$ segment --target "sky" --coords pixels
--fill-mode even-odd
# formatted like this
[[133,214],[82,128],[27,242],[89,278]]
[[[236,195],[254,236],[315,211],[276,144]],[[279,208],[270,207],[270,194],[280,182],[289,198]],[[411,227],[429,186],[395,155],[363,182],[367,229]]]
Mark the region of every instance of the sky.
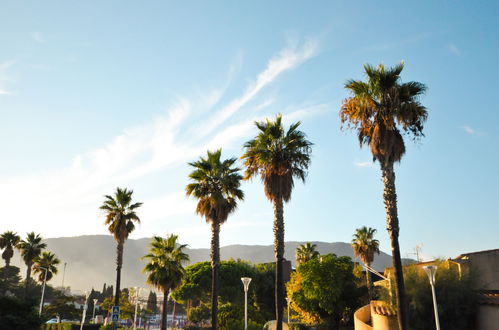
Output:
[[[291,201],[284,207],[286,241],[350,242],[355,229],[364,226],[376,228],[381,250],[390,253],[390,242],[386,231],[381,172],[367,148],[360,148],[354,132],[341,130],[338,112],[348,93],[343,86],[348,79],[364,79],[363,67],[365,63],[392,65],[405,61],[402,81],[420,81],[429,87],[421,102],[430,113],[420,142],[406,140],[407,154],[396,166],[401,256],[410,258],[419,244],[423,258],[454,257],[462,253],[499,248],[499,119],[497,98],[499,5],[496,1],[433,1],[403,2],[343,1],[78,1],[3,1],[0,13],[0,198],[1,210],[0,231],[13,230],[23,235],[32,230],[47,238],[108,233],[100,207],[104,194],[112,194],[117,186],[133,189],[133,199],[144,203],[138,212],[142,222],[129,238],[139,238],[174,233],[192,248],[209,247],[210,227],[195,212],[195,200],[184,195],[190,169],[187,164],[206,154],[207,150],[222,148],[224,158],[241,156],[243,143],[257,134],[254,123],[282,112],[286,126],[298,120],[313,145],[311,166],[305,184],[296,182]],[[246,197],[221,230],[221,244],[273,245],[273,206],[265,199],[261,182],[257,179],[242,184]]]

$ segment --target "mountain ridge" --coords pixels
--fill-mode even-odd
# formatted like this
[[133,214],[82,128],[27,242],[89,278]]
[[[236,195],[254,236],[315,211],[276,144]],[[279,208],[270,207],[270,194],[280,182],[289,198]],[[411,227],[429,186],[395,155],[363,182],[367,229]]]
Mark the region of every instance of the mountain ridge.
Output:
[[[69,286],[74,290],[87,290],[93,288],[99,291],[104,283],[111,284],[115,282],[116,243],[112,235],[83,235],[81,236],[48,238],[43,240],[47,245],[47,250],[53,252],[61,261],[58,274],[49,283],[54,286],[61,286],[64,270],[64,263],[68,263],[64,277],[64,286]],[[148,253],[148,245],[151,238],[139,238],[137,239],[128,239],[124,246],[124,256],[122,274],[122,287],[140,286],[145,287],[146,275],[141,272],[146,262],[140,258]],[[254,245],[232,244],[220,248],[221,260],[234,259],[241,259],[256,263],[271,262],[275,261],[273,249],[273,245]],[[333,253],[339,256],[348,256],[357,262],[361,261],[354,256],[351,244],[345,242],[297,241],[287,241],[285,245],[285,258],[292,261],[295,266],[295,251],[299,245],[309,242],[317,245],[317,251],[322,254]],[[186,250],[190,257],[190,264],[210,260],[210,248],[187,248]],[[372,267],[381,272],[387,267],[391,267],[391,256],[381,251],[379,255],[375,256]],[[12,264],[21,268],[21,274],[25,273],[26,268],[17,249],[12,260]]]

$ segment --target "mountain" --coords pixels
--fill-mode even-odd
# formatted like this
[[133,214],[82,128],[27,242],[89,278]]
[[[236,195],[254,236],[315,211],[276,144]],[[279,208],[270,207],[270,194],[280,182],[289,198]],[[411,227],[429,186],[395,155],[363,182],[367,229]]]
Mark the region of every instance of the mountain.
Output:
[[[116,252],[116,243],[111,235],[93,235],[87,236],[52,238],[46,239],[47,249],[56,254],[61,261],[59,272],[49,283],[54,286],[61,286],[64,272],[64,263],[67,263],[64,279],[64,286],[69,286],[74,290],[101,289],[104,283],[115,284]],[[124,248],[124,259],[122,273],[122,288],[126,287],[139,286],[145,287],[145,275],[141,271],[146,263],[139,258],[148,253],[149,237],[140,239],[127,239]],[[222,260],[233,258],[247,260],[253,263],[261,263],[274,261],[273,245],[264,246],[260,245],[229,245],[221,248],[221,256]],[[317,245],[317,249],[321,254],[334,253],[339,256],[348,256],[355,260],[352,249],[349,243],[339,242],[330,243],[324,242],[311,242]],[[192,263],[210,260],[210,249],[186,249]],[[391,266],[391,256],[381,251],[380,255],[376,255],[372,267],[379,271]],[[297,247],[306,242],[297,242],[291,241],[285,243],[285,258],[292,261],[295,266],[295,252]],[[21,267],[21,274],[25,275],[25,266],[16,250],[11,264]]]

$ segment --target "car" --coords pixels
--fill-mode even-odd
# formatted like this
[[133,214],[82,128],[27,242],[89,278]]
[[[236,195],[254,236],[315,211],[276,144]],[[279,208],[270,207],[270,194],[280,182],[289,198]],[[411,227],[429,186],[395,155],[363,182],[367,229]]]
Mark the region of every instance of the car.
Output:
[[45,323],[48,324],[53,324],[58,323],[58,319],[57,318],[53,318],[49,320]]

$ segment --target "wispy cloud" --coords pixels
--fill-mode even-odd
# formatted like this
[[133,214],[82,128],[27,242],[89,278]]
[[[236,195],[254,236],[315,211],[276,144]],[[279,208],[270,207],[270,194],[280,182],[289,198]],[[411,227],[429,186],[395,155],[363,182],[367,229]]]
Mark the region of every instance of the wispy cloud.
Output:
[[[152,122],[127,129],[104,145],[88,152],[77,154],[67,166],[46,171],[29,173],[16,177],[0,177],[0,198],[5,206],[2,211],[4,220],[0,225],[0,229],[14,229],[21,233],[32,229],[46,236],[105,233],[98,207],[104,194],[108,194],[118,186],[143,187],[144,181],[157,182],[157,177],[165,177],[165,186],[159,194],[143,191],[148,189],[136,189],[137,199],[145,203],[140,213],[145,220],[136,235],[148,236],[158,232],[158,225],[166,220],[193,213],[193,201],[184,197],[183,185],[173,184],[184,170],[184,164],[205,153],[207,149],[221,148],[232,151],[255,132],[253,122],[275,114],[267,112],[274,99],[260,100],[259,109],[250,113],[237,111],[245,104],[254,99],[260,90],[275,80],[282,73],[296,67],[317,53],[318,45],[311,40],[298,45],[291,45],[281,51],[268,62],[267,66],[244,90],[241,96],[231,99],[214,114],[214,119],[208,120],[209,126],[202,139],[187,133],[205,126],[206,118],[194,115],[201,113],[208,115],[208,110],[219,103],[227,88],[227,83],[218,89],[211,89],[203,95],[188,98],[180,97]],[[331,108],[328,104],[310,104],[306,106],[288,106],[283,113],[284,120],[292,121],[321,114]],[[172,221],[170,230],[181,231],[183,225]],[[0,70],[10,65],[0,63]],[[224,120],[231,117],[230,124]],[[26,201],[30,204],[27,208]]]
[[363,168],[368,167],[373,167],[373,162],[363,162],[355,161],[354,164],[357,167]]
[[307,39],[304,43],[290,42],[288,46],[282,50],[268,62],[266,69],[258,75],[255,81],[249,85],[241,97],[237,98],[221,109],[206,123],[204,123],[202,128],[199,132],[202,137],[210,133],[217,127],[233,115],[256,96],[262,89],[278,78],[281,74],[294,68],[316,55],[318,51],[318,44],[316,40],[312,39]]
[[451,43],[446,46],[446,48],[453,54],[459,56],[461,55],[461,52],[459,48],[454,44]]
[[36,41],[38,43],[45,43],[46,41],[46,40],[41,32],[37,31],[36,31],[31,34],[32,39]]
[[483,134],[479,131],[469,126],[466,125],[461,128],[465,131],[463,132],[465,132],[471,135],[479,135]]
[[12,81],[8,74],[8,70],[16,64],[16,60],[11,60],[0,63],[0,95],[8,95],[12,93],[9,89],[7,85]]

